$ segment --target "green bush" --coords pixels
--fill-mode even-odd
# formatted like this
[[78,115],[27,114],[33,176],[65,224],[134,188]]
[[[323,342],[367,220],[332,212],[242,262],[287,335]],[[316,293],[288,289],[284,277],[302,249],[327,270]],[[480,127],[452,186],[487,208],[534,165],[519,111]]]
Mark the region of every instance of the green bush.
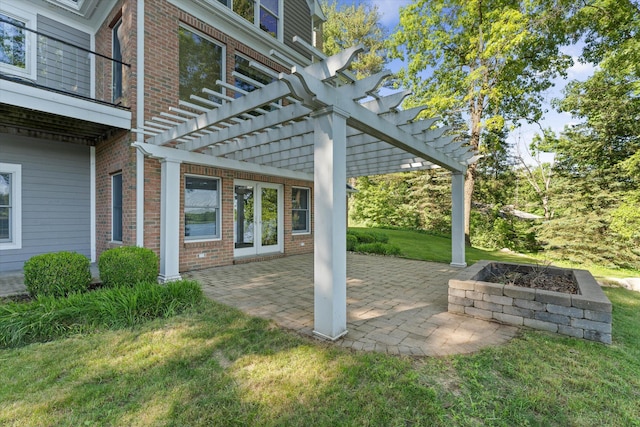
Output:
[[115,329],[133,326],[155,318],[172,316],[180,313],[189,308],[196,306],[203,301],[203,293],[198,283],[194,281],[176,281],[163,286],[153,283],[140,283],[133,287],[102,288],[92,292],[81,294],[71,294],[65,298],[43,297],[27,303],[12,302],[0,305],[0,347],[13,347],[36,342],[43,342],[79,333],[87,333],[102,329]]
[[125,246],[110,249],[101,254],[98,261],[99,274],[104,286],[108,287],[125,286],[133,286],[141,282],[156,282],[158,274],[158,257],[151,249],[131,246]]
[[348,230],[347,234],[352,235],[356,237],[358,243],[375,243],[373,242],[388,243],[389,237],[384,233],[372,230]]
[[383,255],[400,255],[401,252],[399,247],[391,244],[379,242],[375,242],[371,243],[364,243],[356,245],[356,251],[366,253],[378,254]]
[[78,252],[60,252],[37,255],[29,259],[24,265],[24,278],[26,287],[31,297],[36,298],[43,296],[62,297],[75,292],[86,292],[91,281],[90,262],[88,258]]
[[356,236],[348,233],[346,237],[347,237],[347,241],[346,245],[347,247],[347,251],[355,251],[356,245],[357,247],[358,240]]

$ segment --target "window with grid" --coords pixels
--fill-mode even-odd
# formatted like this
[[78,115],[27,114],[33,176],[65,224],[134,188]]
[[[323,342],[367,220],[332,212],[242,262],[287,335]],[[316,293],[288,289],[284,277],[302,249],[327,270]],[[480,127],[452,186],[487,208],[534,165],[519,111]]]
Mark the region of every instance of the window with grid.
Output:
[[310,188],[304,188],[292,187],[292,232],[295,234],[299,234],[310,233]]

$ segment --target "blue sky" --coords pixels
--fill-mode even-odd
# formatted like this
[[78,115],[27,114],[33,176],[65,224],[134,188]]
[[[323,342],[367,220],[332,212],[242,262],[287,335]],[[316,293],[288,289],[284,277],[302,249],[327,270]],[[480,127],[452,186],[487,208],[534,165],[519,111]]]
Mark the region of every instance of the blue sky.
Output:
[[[567,113],[559,113],[553,110],[551,103],[552,99],[560,97],[562,89],[569,80],[585,80],[595,71],[590,64],[581,64],[576,60],[580,53],[580,47],[572,46],[563,50],[574,58],[574,66],[568,70],[568,80],[555,79],[555,86],[543,94],[548,112],[541,124],[545,128],[550,127],[557,132],[561,131],[565,126],[577,122]],[[377,6],[381,16],[381,24],[385,26],[391,34],[399,23],[399,9],[411,3],[411,0],[338,0],[338,5],[367,3]],[[519,149],[524,155],[524,150],[529,144],[535,134],[540,132],[539,125],[530,125],[523,122],[520,127],[510,133],[509,140],[515,150]],[[387,66],[394,72],[404,65],[397,60]],[[547,161],[551,158],[546,156],[543,160]]]

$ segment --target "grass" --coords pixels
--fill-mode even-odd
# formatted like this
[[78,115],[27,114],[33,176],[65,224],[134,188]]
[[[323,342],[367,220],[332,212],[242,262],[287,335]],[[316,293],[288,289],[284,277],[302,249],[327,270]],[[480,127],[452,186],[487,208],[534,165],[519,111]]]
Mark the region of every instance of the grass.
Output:
[[[209,300],[180,314],[114,330],[99,329],[53,341],[0,350],[0,425],[41,426],[113,425],[142,426],[338,426],[511,426],[530,425],[553,426],[640,426],[640,294],[618,288],[604,288],[613,305],[613,342],[611,346],[526,329],[506,345],[486,348],[476,354],[431,358],[412,358],[350,351],[281,330],[267,321],[247,316],[237,310]],[[450,240],[442,237],[385,229],[392,242],[403,248],[406,256],[449,262]],[[472,249],[468,251],[468,263],[480,259],[523,260],[516,255]]]
[[124,330],[105,331],[0,351],[0,425],[40,426],[113,425],[144,426],[276,426],[428,426],[600,425],[621,426],[640,426],[640,295],[620,289],[605,290],[614,304],[614,344],[610,346],[526,330],[507,345],[483,350],[477,354],[438,358],[410,358],[348,351],[279,330],[266,321],[248,317],[237,310],[212,302],[169,319],[159,319]]
[[162,287],[154,283],[140,283],[132,287],[102,288],[92,292],[71,294],[66,297],[41,297],[26,303],[8,302],[0,305],[0,347],[12,347],[35,342],[41,342],[80,333],[87,333],[102,329],[131,327],[157,317],[170,317],[200,303],[204,297],[199,284],[193,281],[176,281]]
[[[408,258],[448,263],[451,261],[451,239],[447,236],[440,236],[417,231],[405,230],[386,229],[380,230],[389,236],[389,243],[401,247],[402,255]],[[466,263],[472,264],[482,259],[513,262],[522,262],[536,264],[546,264],[550,261],[545,259],[543,254],[531,255],[488,250],[480,248],[468,247],[466,251]],[[554,261],[553,264],[563,267],[587,269],[598,279],[636,277],[640,277],[640,271],[636,270],[612,269],[594,265],[581,265]],[[359,231],[364,228],[354,228]]]

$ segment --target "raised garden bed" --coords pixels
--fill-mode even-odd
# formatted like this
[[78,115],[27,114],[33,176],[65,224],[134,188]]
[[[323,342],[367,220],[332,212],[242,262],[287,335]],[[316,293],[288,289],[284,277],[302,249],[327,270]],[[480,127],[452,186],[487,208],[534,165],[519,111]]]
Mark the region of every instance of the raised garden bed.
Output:
[[590,273],[584,270],[488,261],[480,261],[460,272],[455,278],[449,280],[448,301],[448,312],[468,315],[477,318],[553,332],[574,337],[611,344],[612,307],[610,302]]

